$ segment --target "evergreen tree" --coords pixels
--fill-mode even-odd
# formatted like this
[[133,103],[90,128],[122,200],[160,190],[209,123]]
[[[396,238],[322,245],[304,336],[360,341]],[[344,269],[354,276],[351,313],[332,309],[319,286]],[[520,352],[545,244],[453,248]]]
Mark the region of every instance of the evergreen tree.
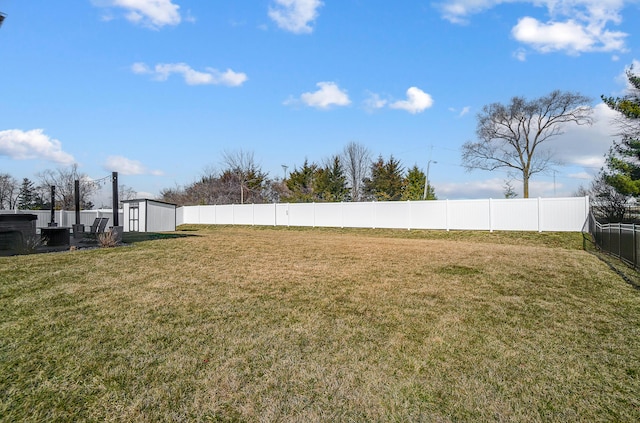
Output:
[[314,192],[318,201],[333,202],[338,202],[348,200],[350,191],[347,187],[347,180],[339,156],[335,155],[330,162],[322,168],[317,169],[314,180]]
[[[602,96],[603,101],[612,109],[621,113],[628,119],[640,119],[640,75],[635,74],[632,67],[627,70],[626,74],[629,85],[629,92],[627,96],[621,98],[619,97],[608,97]],[[635,135],[637,136],[638,127],[636,124]]]
[[42,208],[43,202],[39,195],[35,185],[32,181],[27,178],[24,178],[21,185],[18,198],[18,208],[24,210],[33,210]]
[[402,200],[422,200],[424,196],[424,192],[426,180],[426,177],[423,171],[418,168],[415,164],[408,172],[406,178],[405,176],[403,187]]
[[285,202],[314,202],[316,198],[314,190],[314,181],[318,167],[315,163],[309,164],[306,159],[301,169],[296,169],[289,174],[289,178],[285,182],[291,194],[282,196]]
[[403,174],[403,169],[400,162],[391,155],[389,160],[385,161],[380,155],[377,161],[372,163],[371,168],[371,177],[366,179],[364,184],[365,192],[370,199],[381,201],[396,201],[402,199],[403,183],[404,179]]
[[607,156],[606,167],[603,172],[605,182],[621,194],[629,196],[640,196],[640,75],[633,74],[633,67],[626,72],[630,88],[628,95],[622,98],[602,97],[603,101],[612,109],[618,111],[621,115],[616,122],[620,131],[621,141],[614,143]]

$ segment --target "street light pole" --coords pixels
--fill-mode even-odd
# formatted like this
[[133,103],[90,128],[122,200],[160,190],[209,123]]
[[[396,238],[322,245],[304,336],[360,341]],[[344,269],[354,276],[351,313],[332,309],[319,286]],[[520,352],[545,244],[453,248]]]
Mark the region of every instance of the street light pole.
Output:
[[430,164],[432,163],[437,164],[437,161],[428,160],[425,182],[425,185],[423,197],[423,201],[427,199],[429,183],[429,176]]

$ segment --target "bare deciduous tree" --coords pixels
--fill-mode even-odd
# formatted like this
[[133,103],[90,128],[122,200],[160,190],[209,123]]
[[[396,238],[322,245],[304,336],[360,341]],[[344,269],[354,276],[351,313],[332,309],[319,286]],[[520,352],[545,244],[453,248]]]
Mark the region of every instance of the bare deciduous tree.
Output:
[[43,191],[48,190],[50,186],[56,186],[56,206],[66,210],[75,210],[75,180],[80,180],[80,206],[84,209],[89,209],[93,207],[91,200],[92,196],[98,191],[99,185],[85,174],[78,173],[78,165],[74,164],[68,168],[59,168],[55,170],[48,169],[38,174]]
[[[240,204],[247,202],[262,202],[261,195],[262,190],[267,178],[267,174],[262,171],[259,165],[255,162],[253,152],[248,152],[241,150],[233,152],[224,151],[223,156],[223,162],[227,169],[221,174],[221,179],[232,185],[237,185],[236,192],[240,193],[238,197]],[[233,182],[234,176],[236,180]]]
[[14,209],[17,204],[19,193],[19,184],[15,178],[8,174],[0,174],[0,210],[5,209]]
[[352,141],[346,145],[343,151],[341,160],[351,193],[351,201],[361,201],[363,197],[363,192],[364,180],[368,177],[371,166],[371,153],[366,147],[359,143]]
[[508,105],[494,103],[484,106],[478,117],[476,133],[479,141],[465,143],[462,148],[462,161],[467,170],[480,169],[489,171],[505,168],[519,174],[523,183],[523,198],[529,198],[529,180],[532,175],[547,170],[553,162],[552,150],[544,148],[543,144],[562,133],[565,125],[571,123],[580,125],[592,123],[590,102],[589,98],[577,93],[556,91],[531,101],[521,97],[514,97]]
[[628,202],[631,197],[620,193],[612,186],[607,183],[606,178],[602,172],[592,182],[589,191],[585,192],[591,197],[591,208],[597,219],[601,222],[623,222],[628,211]]

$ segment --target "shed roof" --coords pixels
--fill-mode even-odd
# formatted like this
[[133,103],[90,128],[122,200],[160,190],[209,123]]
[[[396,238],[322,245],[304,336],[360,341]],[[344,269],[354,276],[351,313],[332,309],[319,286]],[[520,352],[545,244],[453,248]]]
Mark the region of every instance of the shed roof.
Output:
[[124,203],[141,202],[153,202],[162,204],[171,205],[177,207],[177,204],[173,203],[171,203],[159,200],[151,199],[133,199],[129,200],[124,200],[120,202]]

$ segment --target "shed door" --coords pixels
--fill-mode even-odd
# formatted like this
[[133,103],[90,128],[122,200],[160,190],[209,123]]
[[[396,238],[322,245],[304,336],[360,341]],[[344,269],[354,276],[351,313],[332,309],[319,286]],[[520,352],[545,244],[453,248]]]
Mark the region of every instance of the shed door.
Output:
[[139,231],[139,203],[130,203],[129,210],[129,231],[133,231],[135,232]]

